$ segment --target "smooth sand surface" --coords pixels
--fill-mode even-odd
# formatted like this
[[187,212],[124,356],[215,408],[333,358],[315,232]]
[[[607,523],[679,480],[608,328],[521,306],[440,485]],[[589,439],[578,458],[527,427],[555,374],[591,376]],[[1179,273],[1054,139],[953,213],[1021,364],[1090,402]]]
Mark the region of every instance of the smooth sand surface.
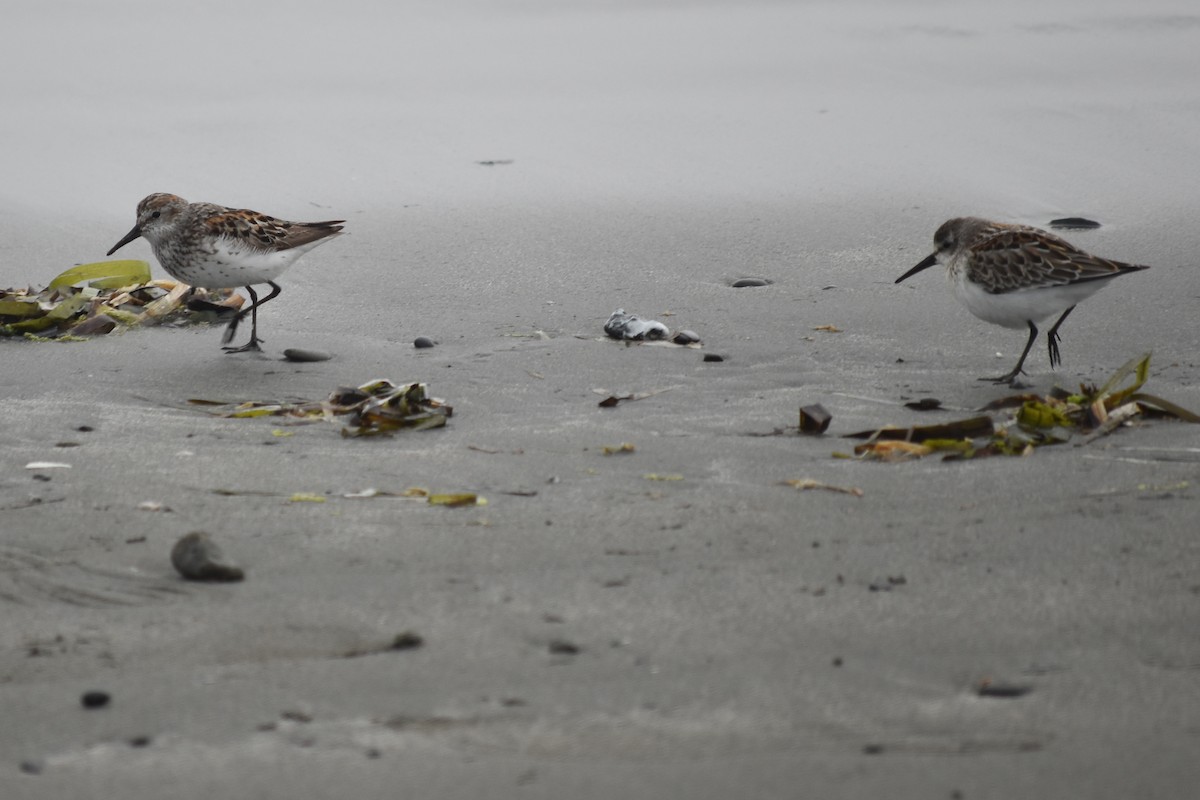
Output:
[[[170,5],[128,2],[23,7],[7,14],[0,50],[5,178],[1,189],[0,286],[42,285],[68,265],[96,260],[128,230],[139,198],[160,190],[298,219],[346,218],[348,234],[304,257],[260,316],[265,356],[222,356],[218,328],[144,329],[82,343],[0,342],[0,710],[0,797],[32,797],[607,797],[1181,798],[1200,782],[1200,539],[1197,532],[1200,428],[1163,420],[1018,459],[887,464],[835,459],[854,430],[961,418],[1009,391],[974,379],[1012,366],[1025,337],[972,318],[933,270],[896,287],[892,281],[927,254],[939,223],[963,213],[1032,224],[1081,214],[1104,224],[1066,237],[1095,254],[1152,265],[1084,302],[1063,327],[1063,366],[1051,373],[1041,339],[1026,364],[1035,390],[1101,381],[1132,356],[1154,351],[1149,391],[1199,410],[1200,108],[1194,95],[1200,21],[1191,2],[1138,3],[803,3],[531,2]],[[309,400],[376,377],[422,382],[456,408],[447,428],[377,440],[342,439],[336,426],[216,418],[186,400]],[[171,544],[188,531],[207,530],[248,573],[240,585],[186,584],[169,565]],[[703,350],[604,341],[600,326],[617,307],[700,333]],[[346,493],[413,488],[481,493],[487,506],[443,509],[406,497],[345,498]],[[826,437],[781,434],[807,403],[823,403],[835,417]],[[331,350],[333,361],[298,365],[279,360],[288,346]],[[862,490],[862,497],[779,485],[802,477]],[[1029,690],[1014,699],[978,696],[983,681]],[[901,403],[931,395],[950,410],[920,415]],[[418,650],[387,650],[405,630],[424,637]],[[108,708],[84,710],[86,690],[109,692]],[[650,395],[601,410],[606,393]],[[771,279],[765,288],[730,289],[744,275]],[[25,470],[32,461],[69,462],[70,469]],[[143,241],[120,254],[153,259]],[[602,455],[628,441],[635,454]]]

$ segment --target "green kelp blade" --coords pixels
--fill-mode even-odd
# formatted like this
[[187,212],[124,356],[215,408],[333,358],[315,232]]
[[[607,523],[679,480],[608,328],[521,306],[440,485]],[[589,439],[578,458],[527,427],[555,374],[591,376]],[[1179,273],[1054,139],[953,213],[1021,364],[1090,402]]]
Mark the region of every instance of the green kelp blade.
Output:
[[[1149,352],[1130,360],[1117,370],[1089,401],[1088,405],[1097,400],[1103,399],[1106,407],[1110,410],[1124,404],[1127,397],[1138,391],[1148,378],[1151,354]],[[1135,375],[1133,384],[1119,391],[1114,390],[1131,374]]]
[[0,300],[0,316],[23,317],[39,316],[43,313],[39,303],[35,300],[7,300]]
[[114,260],[83,264],[69,269],[55,277],[49,285],[51,289],[74,285],[87,280],[90,286],[101,289],[109,289],[148,283],[151,279],[149,263],[143,260]]
[[1176,404],[1156,396],[1144,393],[1136,393],[1126,398],[1131,401],[1135,401],[1142,405],[1148,406],[1189,423],[1200,423],[1200,415],[1190,411]]
[[90,302],[90,298],[81,293],[73,295],[59,302],[46,316],[50,319],[59,321],[68,319],[80,313]]
[[1046,429],[1060,427],[1067,427],[1075,425],[1062,410],[1044,402],[1031,400],[1024,403],[1017,415],[1017,423],[1025,428]]
[[994,422],[990,416],[985,415],[934,425],[916,426],[909,428],[879,428],[844,435],[844,438],[873,439],[879,440],[906,441],[921,443],[931,439],[950,440],[973,439],[992,435],[995,429]]

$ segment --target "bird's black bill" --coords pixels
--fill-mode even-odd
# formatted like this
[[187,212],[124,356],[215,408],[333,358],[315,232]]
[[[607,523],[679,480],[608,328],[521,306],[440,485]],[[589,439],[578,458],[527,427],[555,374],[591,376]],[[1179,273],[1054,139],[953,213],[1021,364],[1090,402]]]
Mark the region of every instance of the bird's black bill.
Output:
[[936,264],[937,262],[937,254],[935,253],[930,255],[900,277],[895,282],[897,284],[914,275]]
[[122,247],[135,239],[140,237],[142,233],[139,226],[135,225],[132,230],[106,253],[106,256],[110,256]]

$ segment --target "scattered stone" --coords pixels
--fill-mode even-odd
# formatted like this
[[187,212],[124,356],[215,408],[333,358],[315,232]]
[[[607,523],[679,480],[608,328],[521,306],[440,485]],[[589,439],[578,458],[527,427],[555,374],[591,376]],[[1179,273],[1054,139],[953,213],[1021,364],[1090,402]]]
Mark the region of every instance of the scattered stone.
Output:
[[896,576],[887,576],[886,579],[876,580],[869,584],[868,589],[873,592],[882,591],[891,591],[894,587],[904,585],[907,583],[906,577],[902,575]]
[[171,563],[185,579],[199,581],[241,581],[244,577],[244,571],[227,560],[218,545],[205,532],[192,532],[181,538],[171,550]]
[[551,654],[560,655],[576,655],[580,653],[583,648],[569,641],[561,639],[553,639],[548,644],[548,649]]
[[730,284],[732,288],[748,288],[761,287],[770,285],[772,281],[763,278],[755,277],[744,277],[735,280]]
[[802,434],[817,435],[825,433],[831,423],[832,415],[820,403],[801,407],[799,411],[799,429]]
[[19,768],[22,773],[33,775],[40,775],[43,771],[45,766],[43,761],[34,759],[28,759],[20,762]]
[[424,336],[420,336],[413,340],[413,346],[418,349],[425,349],[434,347],[436,343],[431,338]]
[[690,330],[681,330],[675,334],[671,341],[676,344],[680,345],[701,344],[701,340],[697,334]]
[[977,695],[981,697],[1013,699],[1029,694],[1033,689],[1032,685],[997,681],[989,678],[985,678],[979,682],[976,688]]
[[79,432],[90,432],[94,431],[94,427],[87,425],[79,425],[75,430]]
[[289,361],[296,362],[320,362],[332,359],[332,354],[323,351],[302,349],[298,348],[290,348],[284,350],[284,358]]
[[703,362],[713,363],[717,363],[725,361],[725,357],[721,355],[713,353],[706,353],[703,358]]
[[1100,223],[1089,219],[1078,217],[1069,217],[1052,220],[1049,224],[1051,228],[1063,230],[1089,230],[1101,227]]
[[148,747],[152,742],[152,737],[145,735],[131,737],[128,741],[129,747],[138,748]]
[[91,709],[103,708],[109,704],[111,700],[110,694],[104,691],[97,690],[93,690],[84,693],[81,697],[81,703],[84,708]]
[[424,640],[422,636],[412,631],[406,631],[396,635],[390,647],[391,650],[402,650],[415,649],[423,646]]
[[884,745],[876,743],[864,745],[862,752],[867,755],[878,755],[884,753],[885,749]]

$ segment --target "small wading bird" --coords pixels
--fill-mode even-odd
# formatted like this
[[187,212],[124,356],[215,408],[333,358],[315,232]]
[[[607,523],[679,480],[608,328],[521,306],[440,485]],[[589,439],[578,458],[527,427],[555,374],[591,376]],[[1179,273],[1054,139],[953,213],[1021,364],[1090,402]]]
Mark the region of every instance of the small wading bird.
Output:
[[[250,210],[230,208],[210,203],[190,203],[173,194],[155,193],[146,197],[138,204],[136,222],[132,230],[108,252],[108,256],[140,236],[148,240],[161,266],[176,279],[193,287],[212,289],[245,287],[251,299],[250,307],[239,311],[230,322],[223,337],[223,344],[231,342],[242,319],[249,313],[253,322],[249,343],[240,347],[224,346],[226,352],[260,351],[260,341],[257,335],[257,309],[280,293],[281,288],[273,281],[302,255],[340,233],[344,220],[305,223],[282,220]],[[251,285],[266,283],[272,291],[260,300]]]
[[900,282],[936,264],[944,264],[958,299],[977,317],[1003,327],[1017,329],[1028,327],[1029,337],[1015,368],[997,378],[979,378],[999,383],[1014,383],[1039,332],[1035,323],[1062,312],[1047,334],[1050,365],[1061,364],[1058,329],[1076,305],[1120,275],[1149,268],[1095,257],[1076,248],[1060,238],[1035,227],[994,222],[978,218],[954,218],[941,225],[934,235],[935,251],[895,281]]

